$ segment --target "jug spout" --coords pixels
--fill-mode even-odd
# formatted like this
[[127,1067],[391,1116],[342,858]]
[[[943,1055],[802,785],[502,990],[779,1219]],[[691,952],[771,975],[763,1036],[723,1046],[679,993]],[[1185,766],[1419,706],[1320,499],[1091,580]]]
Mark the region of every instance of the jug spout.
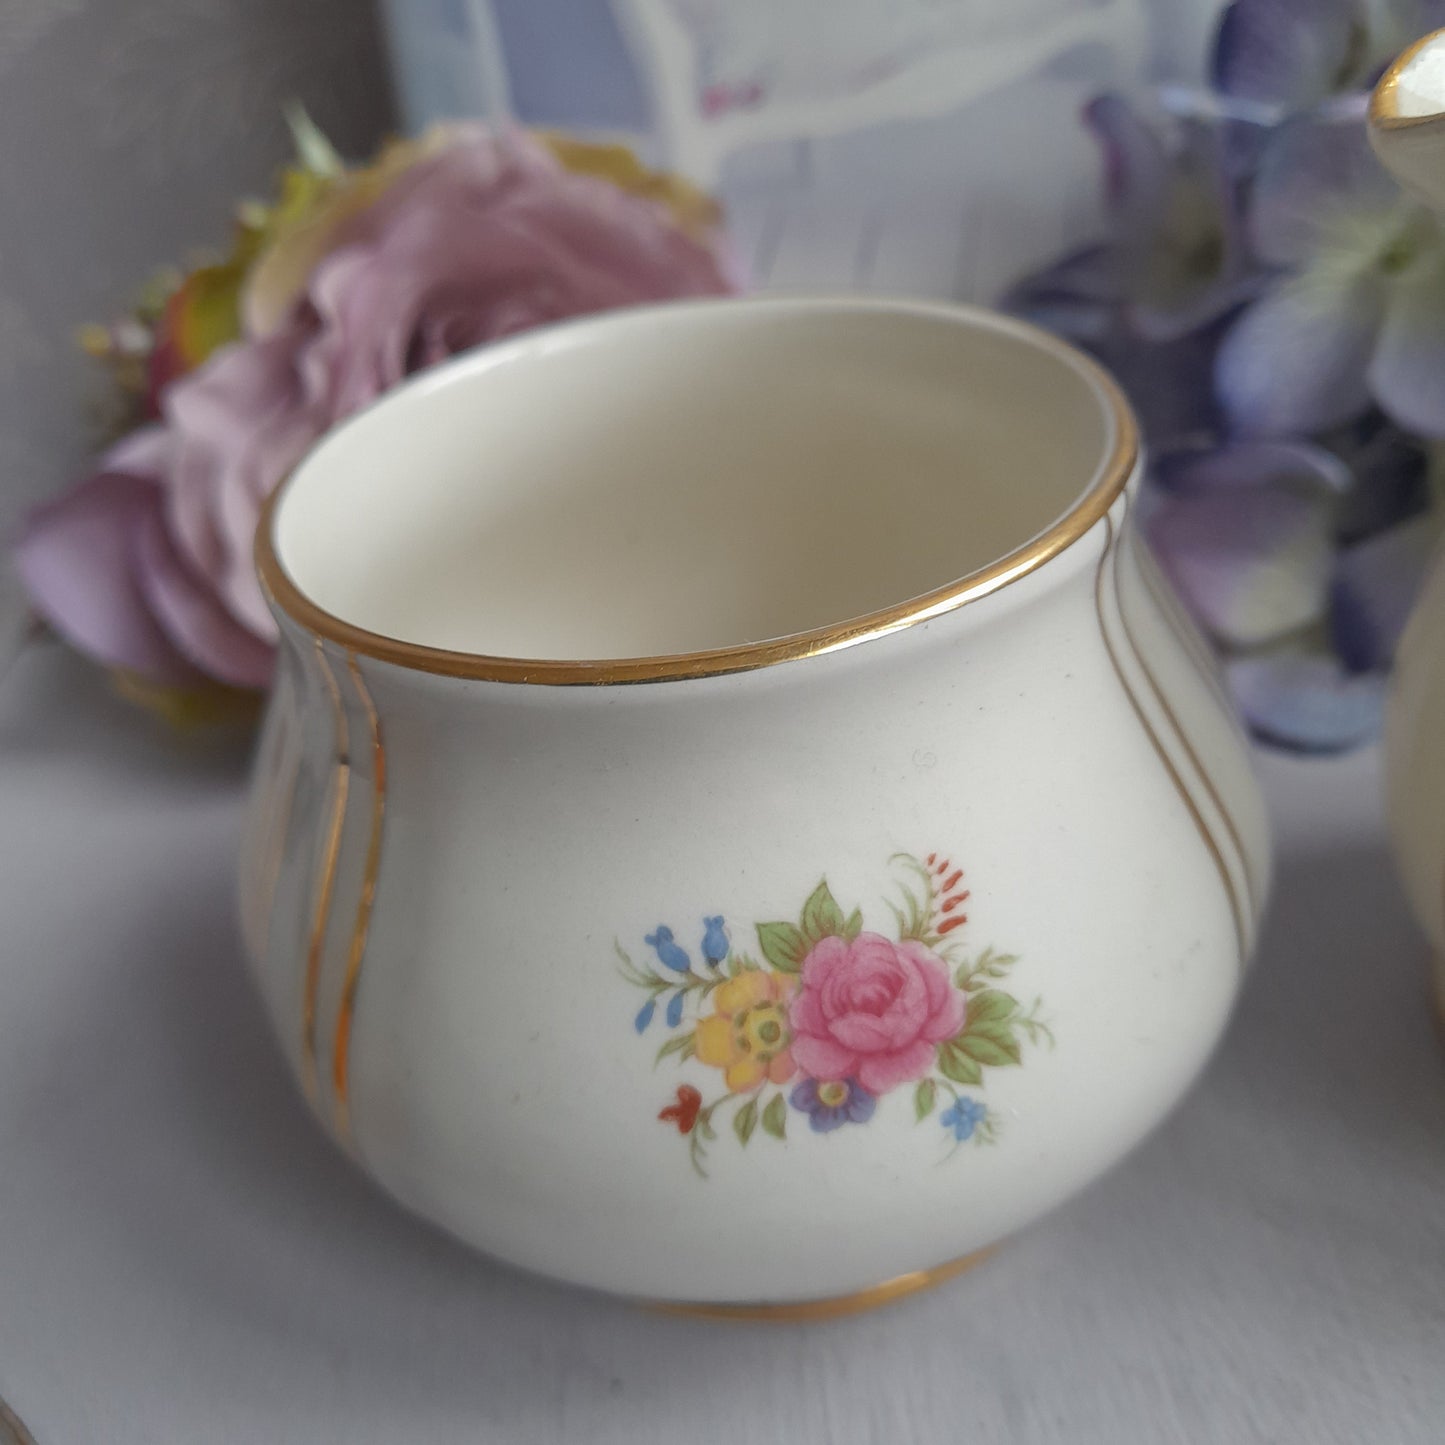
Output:
[[1385,71],[1374,90],[1369,107],[1368,128],[1374,152],[1402,185],[1437,212],[1445,212],[1445,30],[1437,30],[1415,42]]

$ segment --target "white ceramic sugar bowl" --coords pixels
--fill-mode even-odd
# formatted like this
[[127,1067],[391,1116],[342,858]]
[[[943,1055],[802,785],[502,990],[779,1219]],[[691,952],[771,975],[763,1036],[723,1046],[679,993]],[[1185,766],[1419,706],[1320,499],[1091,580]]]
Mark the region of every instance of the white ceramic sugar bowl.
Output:
[[281,669],[260,748],[241,884],[248,951],[288,1057],[325,1127],[400,1201],[484,1250],[521,1266],[628,1296],[725,1310],[804,1314],[874,1302],[936,1280],[1075,1192],[1125,1154],[1172,1106],[1203,1066],[1235,999],[1267,886],[1266,823],[1245,747],[1201,644],[1146,556],[1130,508],[1139,466],[1133,421],[1108,377],[1058,340],[986,313],[922,303],[774,299],[677,306],[574,323],[459,359],[394,394],[326,440],[285,486],[264,524],[258,555],[282,634]]

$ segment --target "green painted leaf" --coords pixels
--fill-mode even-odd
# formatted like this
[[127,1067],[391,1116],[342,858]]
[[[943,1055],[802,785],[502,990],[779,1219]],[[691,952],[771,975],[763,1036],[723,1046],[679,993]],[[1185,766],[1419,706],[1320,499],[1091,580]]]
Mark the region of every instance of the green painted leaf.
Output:
[[982,1071],[978,1062],[963,1050],[962,1040],[956,1039],[940,1044],[938,1051],[938,1067],[945,1077],[959,1084],[976,1086],[982,1083]]
[[1005,1046],[1015,1041],[1015,1030],[1019,1020],[1010,1018],[1006,1019],[976,1019],[968,1017],[961,1037],[978,1036],[988,1037]]
[[976,1022],[1009,1020],[1019,1009],[1018,1001],[1000,990],[984,989],[970,996],[967,1002],[968,1029],[972,1030]]
[[1022,1061],[1018,1045],[1011,1032],[1005,1033],[991,1029],[967,1030],[957,1042],[962,1051],[982,1065],[991,1066],[1017,1065]]
[[761,951],[769,963],[777,970],[787,973],[797,973],[809,950],[807,940],[798,928],[790,923],[777,922],[756,925]]
[[843,936],[849,940],[855,939],[863,929],[863,918],[861,909],[855,908],[845,921],[842,930]]
[[809,941],[815,943],[823,938],[843,933],[845,919],[825,880],[822,880],[805,903],[801,917],[801,930]]
[[716,1140],[716,1132],[710,1122],[712,1110],[711,1106],[705,1114],[700,1114],[695,1125],[695,1133],[708,1140]]
[[694,1035],[691,1031],[668,1040],[658,1049],[655,1059],[655,1064],[672,1055],[681,1053],[685,1057],[690,1057],[694,1049]]
[[761,1120],[762,1126],[766,1133],[778,1139],[784,1139],[786,1132],[786,1101],[782,1093],[775,1095],[762,1112]]
[[756,1127],[758,1120],[757,1098],[751,1098],[733,1115],[733,1127],[740,1144],[746,1145]]
[[917,1121],[921,1121],[933,1112],[936,1100],[936,1083],[930,1078],[926,1078],[917,1085],[914,1096],[915,1117]]

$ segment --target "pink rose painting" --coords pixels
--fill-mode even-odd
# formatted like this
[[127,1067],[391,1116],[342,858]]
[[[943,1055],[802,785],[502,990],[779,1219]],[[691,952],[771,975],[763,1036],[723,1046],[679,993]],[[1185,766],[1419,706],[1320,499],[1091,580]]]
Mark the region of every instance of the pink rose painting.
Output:
[[[688,1139],[692,1166],[705,1178],[708,1146],[718,1138],[714,1115],[725,1110],[738,1143],[745,1147],[757,1132],[786,1142],[790,1117],[820,1136],[890,1116],[879,1104],[903,1091],[910,1103],[891,1118],[917,1124],[934,1117],[950,1152],[965,1142],[992,1144],[1000,1127],[981,1094],[988,1071],[1022,1065],[1024,1045],[1053,1044],[1037,999],[1027,1005],[998,986],[1020,962],[1016,956],[969,948],[964,937],[970,893],[952,860],[932,852],[923,858],[897,854],[892,861],[901,871],[901,905],[890,902],[897,937],[865,929],[861,908],[845,914],[825,880],[807,897],[797,920],[756,924],[757,954],[737,945],[721,914],[701,918],[691,946],[685,932],[660,923],[643,938],[652,955],[638,961],[618,942],[615,946],[622,978],[646,995],[632,1022],[638,1035],[648,1033],[661,1018],[667,1031],[654,1062],[670,1058],[696,1075],[657,1116]],[[720,1070],[722,1091],[706,1101],[703,1087],[717,1078]]]
[[937,1044],[961,1031],[965,1017],[965,995],[953,984],[946,964],[917,940],[907,939],[896,943],[879,934],[865,932],[850,940],[834,934],[813,946],[801,969],[801,990],[790,1011],[793,1059],[805,1072],[824,1082],[853,1078],[874,1097],[927,1075],[934,1066]]
[[393,147],[371,168],[353,172],[335,166],[289,172],[282,198],[259,220],[243,221],[234,260],[195,272],[166,300],[147,343],[139,415],[150,420],[107,453],[79,487],[33,513],[18,543],[18,567],[37,613],[69,642],[114,669],[152,685],[185,689],[212,680],[247,690],[264,688],[270,679],[276,630],[251,565],[253,539],[263,501],[324,432],[412,374],[458,353],[560,319],[646,302],[726,294],[736,288],[710,203],[681,183],[647,172],[623,150],[463,124]]

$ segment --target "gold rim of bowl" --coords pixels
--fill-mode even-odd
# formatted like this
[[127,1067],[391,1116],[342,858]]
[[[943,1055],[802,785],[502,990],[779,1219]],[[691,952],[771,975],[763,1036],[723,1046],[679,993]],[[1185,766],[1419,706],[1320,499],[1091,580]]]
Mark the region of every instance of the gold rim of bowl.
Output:
[[1369,103],[1369,121],[1381,130],[1404,130],[1442,123],[1442,115],[1438,113],[1413,116],[1399,116],[1397,108],[1397,94],[1402,73],[1423,49],[1445,36],[1445,29],[1438,29],[1419,38],[1406,48],[1385,71],[1373,90]]
[[[527,659],[436,648],[363,629],[321,608],[292,580],[279,559],[275,538],[279,507],[297,469],[278,486],[262,508],[255,544],[255,562],[263,590],[280,610],[304,630],[350,652],[415,671],[472,680],[559,685],[600,685],[692,679],[747,671],[839,650],[936,618],[999,589],[1037,569],[1085,535],[1107,513],[1134,473],[1139,453],[1138,428],[1128,403],[1109,373],[1076,348],[1030,324],[968,306],[915,301],[887,302],[874,299],[817,297],[802,304],[943,316],[1010,333],[1053,355],[1095,387],[1113,424],[1113,444],[1084,491],[1059,520],[1012,552],[946,586],[856,618],[775,639],[687,653],[600,660]],[[795,303],[752,300],[700,304],[787,307]]]

